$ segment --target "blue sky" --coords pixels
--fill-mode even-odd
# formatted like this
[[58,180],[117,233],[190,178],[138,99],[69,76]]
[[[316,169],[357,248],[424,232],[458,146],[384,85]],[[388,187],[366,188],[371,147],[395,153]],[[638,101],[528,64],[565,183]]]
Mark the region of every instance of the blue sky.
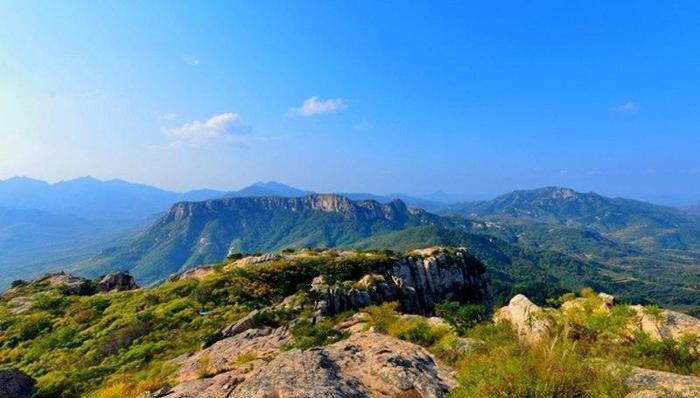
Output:
[[514,2],[319,2],[49,2],[0,2],[0,179],[22,174],[53,181],[91,174],[101,179],[120,178],[177,190],[206,187],[232,189],[259,180],[275,180],[317,191],[354,191],[428,193],[439,190],[471,197],[485,197],[518,188],[554,185],[668,202],[700,200],[700,7],[697,3],[644,1]]

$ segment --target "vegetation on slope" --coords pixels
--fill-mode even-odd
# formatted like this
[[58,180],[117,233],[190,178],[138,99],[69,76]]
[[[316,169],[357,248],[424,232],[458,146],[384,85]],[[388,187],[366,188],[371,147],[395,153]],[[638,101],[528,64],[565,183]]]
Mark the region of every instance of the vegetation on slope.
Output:
[[[140,393],[173,384],[176,367],[171,360],[184,353],[196,351],[220,339],[218,330],[256,309],[278,303],[292,295],[296,302],[309,302],[311,278],[322,274],[329,281],[353,281],[368,273],[379,272],[393,263],[389,252],[362,252],[350,255],[329,251],[288,252],[287,258],[243,266],[225,263],[209,269],[197,279],[192,277],[174,278],[156,287],[88,296],[73,295],[58,287],[19,284],[0,298],[0,366],[15,366],[39,380],[37,397],[134,397]],[[658,342],[638,337],[633,340],[621,339],[620,326],[629,314],[620,306],[605,317],[584,311],[561,322],[557,336],[537,347],[524,346],[506,326],[490,324],[479,306],[455,302],[442,302],[437,307],[437,314],[451,323],[453,327],[438,326],[423,317],[401,317],[393,303],[365,308],[374,330],[427,347],[443,363],[457,367],[460,383],[453,393],[454,397],[481,396],[552,397],[619,396],[625,392],[621,372],[611,372],[591,358],[698,375],[697,340]],[[312,312],[302,311],[272,310],[255,317],[254,325],[283,326],[297,319],[290,331],[294,339],[289,348],[305,348],[333,343],[349,334],[336,326],[353,314],[348,312],[316,323],[309,322]],[[25,312],[17,313],[16,300],[21,297],[31,297],[32,307]],[[254,359],[254,353],[236,360],[242,363]],[[591,292],[584,291],[583,298],[596,300]]]

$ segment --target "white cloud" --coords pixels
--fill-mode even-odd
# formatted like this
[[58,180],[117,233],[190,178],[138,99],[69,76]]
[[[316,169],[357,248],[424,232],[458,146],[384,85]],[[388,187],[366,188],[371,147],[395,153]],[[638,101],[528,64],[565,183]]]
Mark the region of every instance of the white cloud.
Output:
[[162,128],[163,135],[176,138],[169,145],[174,148],[179,148],[183,146],[202,147],[207,145],[215,141],[220,141],[231,144],[244,144],[247,142],[243,136],[250,132],[250,126],[243,124],[239,115],[235,113],[224,113],[213,116],[204,122],[196,120],[175,128]]
[[635,102],[631,101],[627,101],[627,102],[623,104],[616,107],[616,110],[621,113],[631,114],[635,114],[638,113],[639,109],[638,105]]
[[303,102],[302,106],[295,108],[290,108],[286,115],[291,116],[302,116],[306,117],[336,112],[347,108],[347,106],[342,98],[324,100],[320,100],[316,95]]
[[161,116],[163,120],[172,120],[176,118],[178,116],[174,113],[166,113]]

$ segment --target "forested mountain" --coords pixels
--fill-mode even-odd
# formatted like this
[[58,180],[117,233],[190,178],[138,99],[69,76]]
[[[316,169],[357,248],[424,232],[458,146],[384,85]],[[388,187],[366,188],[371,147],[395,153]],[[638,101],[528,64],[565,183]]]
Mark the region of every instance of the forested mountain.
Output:
[[250,253],[302,247],[332,247],[348,245],[375,234],[420,225],[444,225],[450,221],[421,210],[410,209],[402,202],[398,200],[385,204],[374,201],[354,201],[342,196],[330,194],[320,194],[294,198],[273,197],[231,198],[197,202],[184,202],[176,204],[143,235],[125,246],[107,250],[96,257],[80,265],[80,271],[92,275],[108,272],[116,267],[129,268],[144,284],[161,280],[171,274],[199,264],[222,261],[228,254],[239,252]]
[[639,201],[620,198],[608,198],[595,193],[580,193],[567,188],[555,187],[547,187],[538,189],[515,191],[498,197],[493,200],[452,205],[445,213],[471,216],[496,221],[504,221],[526,225],[539,224],[595,231],[608,238],[612,238],[644,248],[657,249],[700,250],[700,223],[698,219],[680,210]]

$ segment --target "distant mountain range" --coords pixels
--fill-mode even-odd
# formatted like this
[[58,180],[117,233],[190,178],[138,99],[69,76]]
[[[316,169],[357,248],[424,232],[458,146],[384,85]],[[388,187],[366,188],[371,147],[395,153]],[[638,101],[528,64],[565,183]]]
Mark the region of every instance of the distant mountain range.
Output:
[[525,191],[517,191],[487,202],[453,205],[440,215],[409,208],[401,199],[384,204],[374,200],[352,200],[345,196],[329,194],[288,197],[229,198],[176,204],[141,236],[122,246],[103,251],[100,255],[81,263],[76,270],[92,277],[119,268],[130,269],[142,283],[152,283],[199,264],[220,262],[230,253],[252,253],[304,247],[325,247],[403,250],[434,245],[454,245],[466,247],[488,266],[497,281],[494,285],[499,297],[509,297],[518,292],[544,297],[587,286],[614,292],[631,301],[644,301],[650,292],[663,304],[696,311],[700,308],[699,275],[700,253],[697,249],[698,225],[693,217],[678,210],[624,199],[614,199],[556,187]]
[[302,247],[372,248],[402,250],[439,244],[465,246],[487,264],[498,283],[493,284],[503,298],[522,291],[536,297],[539,292],[550,296],[587,285],[616,292],[639,302],[652,292],[661,303],[695,312],[700,304],[700,218],[688,212],[628,199],[612,198],[555,187],[510,192],[492,200],[451,204],[399,194],[377,195],[367,193],[319,194],[274,182],[260,182],[236,191],[203,190],[178,193],[118,180],[100,181],[90,177],[53,184],[25,178],[0,181],[0,285],[7,286],[12,279],[27,279],[46,271],[68,268],[93,277],[117,269],[130,269],[142,283],[153,283],[198,264],[217,262],[233,252],[255,253]]
[[568,188],[554,187],[539,188],[541,189],[515,191],[498,197],[492,200],[451,205],[442,213],[473,217],[495,221],[504,221],[517,224],[561,227],[586,230],[596,232],[602,236],[644,248],[655,249],[700,250],[700,224],[696,218],[681,210],[623,198],[608,198],[595,193],[580,193]]

